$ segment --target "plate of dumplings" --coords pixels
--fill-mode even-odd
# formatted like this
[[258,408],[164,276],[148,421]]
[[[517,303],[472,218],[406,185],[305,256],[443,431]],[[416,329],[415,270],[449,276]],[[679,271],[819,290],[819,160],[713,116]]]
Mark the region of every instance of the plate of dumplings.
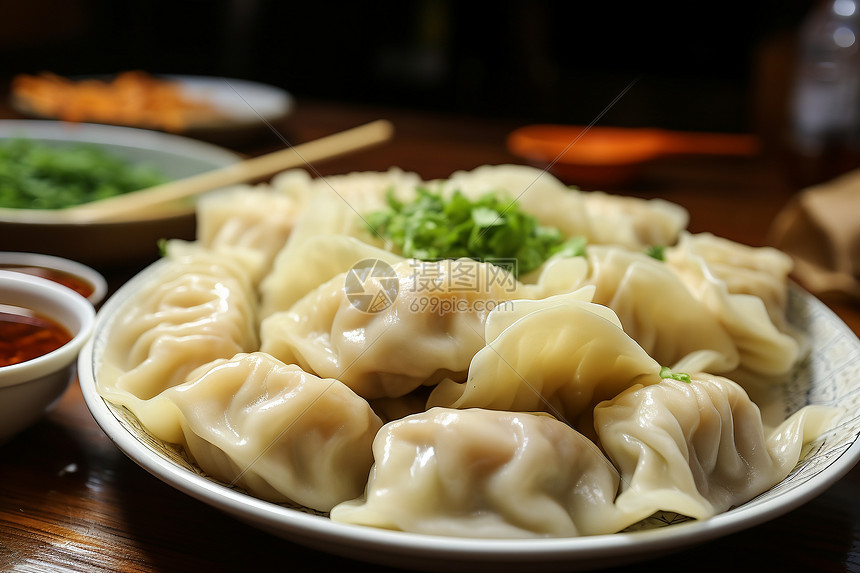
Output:
[[[196,239],[166,241],[163,257],[119,289],[99,310],[95,334],[79,358],[79,376],[86,404],[103,430],[129,458],[173,487],[269,533],[327,552],[384,565],[465,570],[479,565],[513,571],[527,563],[545,568],[609,566],[637,561],[735,532],[784,514],[819,494],[848,472],[860,457],[859,340],[826,306],[790,281],[791,258],[773,248],[744,246],[708,233],[690,233],[687,212],[671,202],[579,191],[534,168],[518,165],[486,165],[432,182],[396,168],[316,179],[303,170],[289,170],[263,184],[234,186],[200,198]],[[374,227],[374,212],[426,198],[427,189],[456,201],[507,196],[539,227],[576,240],[582,249],[557,249],[526,273],[481,256],[420,257],[393,243]],[[486,228],[513,223],[479,208],[470,217]]]

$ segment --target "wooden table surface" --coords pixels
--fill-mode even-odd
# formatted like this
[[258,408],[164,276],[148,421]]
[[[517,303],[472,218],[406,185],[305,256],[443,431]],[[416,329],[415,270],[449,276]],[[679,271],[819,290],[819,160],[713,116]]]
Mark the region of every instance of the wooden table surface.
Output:
[[[211,571],[254,570],[268,564],[292,571],[317,571],[323,568],[382,571],[386,569],[305,548],[255,529],[177,491],[138,467],[116,448],[90,416],[77,385],[73,384],[55,408],[40,422],[0,448],[0,570],[26,572],[59,571]],[[631,567],[672,571],[833,571],[860,570],[860,468],[855,468],[825,493],[790,513],[744,531]],[[471,169],[482,164],[518,161],[504,150],[504,136],[521,123],[513,120],[486,120],[299,100],[294,115],[276,126],[286,140],[295,144],[382,117],[394,121],[396,138],[384,146],[314,165],[321,175],[361,170],[383,170],[395,165],[427,178],[445,177],[457,169]],[[662,159],[648,167],[637,182],[619,192],[645,197],[661,197],[684,206],[691,214],[690,231],[708,231],[751,245],[766,244],[768,224],[793,193],[778,164],[761,158],[685,158]],[[233,146],[251,155],[284,146],[279,136],[265,132],[260,138]],[[149,261],[102,269],[115,289]],[[860,312],[855,304],[828,302],[855,332],[860,332]],[[16,117],[9,109],[0,109],[0,117]]]

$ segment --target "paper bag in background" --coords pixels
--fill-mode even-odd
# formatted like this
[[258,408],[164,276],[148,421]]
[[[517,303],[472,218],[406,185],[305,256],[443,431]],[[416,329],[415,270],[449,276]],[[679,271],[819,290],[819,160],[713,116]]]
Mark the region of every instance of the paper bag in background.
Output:
[[808,290],[819,297],[841,295],[860,301],[860,169],[799,192],[776,217],[770,231],[770,244],[791,255],[795,262],[794,277]]

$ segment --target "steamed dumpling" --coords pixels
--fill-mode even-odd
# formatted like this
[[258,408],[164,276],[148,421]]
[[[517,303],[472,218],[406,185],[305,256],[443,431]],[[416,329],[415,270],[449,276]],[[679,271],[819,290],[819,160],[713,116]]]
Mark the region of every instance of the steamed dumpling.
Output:
[[[758,375],[779,380],[790,371],[802,357],[803,347],[802,340],[781,329],[782,325],[775,322],[764,300],[756,294],[734,293],[729,289],[726,281],[717,277],[703,257],[690,257],[682,263],[676,262],[672,268],[686,286],[708,309],[734,341],[739,353],[739,366],[743,369]],[[688,370],[707,370],[706,366],[684,366]]]
[[522,165],[504,164],[502,165],[484,165],[470,171],[459,171],[452,174],[447,180],[431,182],[430,185],[446,193],[461,192],[468,197],[476,198],[491,192],[516,201],[523,211],[535,217],[542,225],[556,228],[566,237],[583,236],[592,237],[592,227],[585,205],[582,193],[566,186],[554,176],[540,169]]
[[265,318],[278,312],[287,311],[296,303],[311,292],[330,280],[347,272],[355,265],[363,261],[374,259],[392,265],[405,259],[400,256],[347,235],[337,234],[322,234],[305,237],[300,243],[298,237],[279,253],[275,267],[265,280],[262,288],[264,308],[261,312],[261,317]]
[[716,278],[724,282],[729,293],[753,295],[761,298],[775,324],[779,326],[784,325],[788,291],[788,279],[794,265],[790,256],[774,248],[748,246],[708,233],[693,233],[683,232],[676,246],[665,249],[666,262],[670,267],[681,269],[692,259],[698,257],[702,259]]
[[596,287],[595,302],[607,305],[617,313],[626,331],[662,364],[684,371],[706,371],[724,374],[742,368],[764,377],[774,377],[786,374],[800,357],[800,346],[797,339],[779,330],[771,319],[762,299],[756,295],[730,292],[723,281],[715,277],[702,258],[691,258],[683,266],[666,264],[643,253],[596,245],[588,249],[590,272],[585,282]]
[[184,383],[170,388],[150,400],[127,399],[125,404],[155,437],[181,446],[195,463],[209,475],[226,483],[240,487],[255,496],[275,502],[292,502],[321,511],[327,511],[340,502],[354,498],[362,493],[372,462],[371,443],[382,423],[366,402],[337,380],[319,378],[293,365],[286,365],[263,353],[249,353],[214,361],[195,370]]
[[670,511],[698,519],[705,519],[748,501],[783,480],[800,460],[803,446],[822,433],[833,414],[833,409],[813,406],[806,407],[789,418],[776,429],[770,430],[763,424],[759,409],[740,386],[727,378],[701,374],[686,382],[668,378],[655,385],[631,388],[613,399],[600,404],[594,410],[595,426],[601,447],[621,473],[621,492],[615,502],[623,512]]
[[601,192],[585,192],[567,186],[545,170],[523,165],[502,164],[498,165],[484,165],[470,171],[457,171],[444,181],[430,183],[447,192],[458,190],[473,198],[491,192],[501,194],[517,201],[522,210],[536,217],[541,224],[557,228],[567,237],[582,236],[590,243],[611,244],[637,250],[650,245],[674,245],[681,231],[686,227],[689,216],[684,208],[664,200],[616,196]]
[[726,372],[735,369],[740,361],[737,345],[715,315],[693,294],[667,265],[643,253],[593,244],[588,249],[589,274],[585,282],[595,287],[594,301],[612,308],[620,320],[625,331],[662,365],[677,367],[680,360],[697,355],[703,364],[713,371]]
[[142,399],[147,399],[183,381],[192,370],[215,359],[230,357],[237,353],[257,350],[259,346],[256,319],[256,297],[247,268],[229,255],[194,247],[181,255],[164,259],[145,285],[121,306],[110,325],[98,380],[103,394],[128,393]]
[[280,187],[289,187],[291,195],[309,195],[308,203],[296,220],[289,238],[274,260],[271,271],[260,286],[261,304],[261,317],[287,310],[304,295],[340,273],[347,272],[352,265],[366,258],[374,257],[392,264],[403,258],[384,249],[385,243],[370,231],[362,215],[385,207],[385,195],[389,191],[401,196],[411,194],[422,181],[416,174],[392,168],[386,172],[366,172],[312,179],[305,172],[294,173],[278,183]]
[[645,247],[675,245],[689,220],[689,214],[683,207],[660,198],[644,199],[635,197],[616,195],[598,191],[583,192],[586,210],[591,221],[592,234],[590,242],[598,244],[610,244],[640,250]]
[[590,411],[598,402],[612,397],[634,384],[653,384],[658,382],[661,365],[627,334],[612,311],[604,306],[589,302],[591,288],[536,301],[516,300],[491,312],[486,325],[487,346],[478,352],[469,365],[466,381],[445,380],[434,389],[428,400],[428,407],[474,408],[521,411],[547,411],[576,425],[576,420],[584,414],[590,423]]
[[474,409],[458,410],[435,408],[385,425],[376,437],[373,447],[375,462],[363,497],[334,507],[330,518],[335,521],[419,533],[473,538],[556,537],[611,533],[622,529],[632,517],[619,515],[613,504],[618,485],[618,477],[613,467],[593,443],[570,427],[550,416]]
[[289,311],[274,314],[264,320],[261,327],[262,350],[286,362],[293,362],[320,376],[337,378],[367,399],[402,396],[425,384],[431,384],[446,376],[464,376],[472,357],[484,344],[484,322],[491,309],[501,301],[509,299],[518,287],[516,280],[502,268],[468,259],[427,262],[406,260],[391,266],[392,276],[368,274],[362,287],[368,294],[389,297],[380,307],[363,308],[346,291],[347,274],[338,275],[295,304]]
[[197,202],[197,244],[214,251],[234,251],[252,265],[254,284],[258,283],[269,270],[276,255],[283,247],[289,236],[295,221],[304,205],[296,198],[273,191],[268,185],[250,186],[246,185],[233,187],[204,195]]
[[802,356],[806,349],[806,342],[802,334],[787,321],[786,310],[788,291],[788,277],[793,265],[790,257],[773,248],[747,246],[706,233],[695,234],[683,233],[679,245],[665,250],[666,263],[695,295],[714,312],[726,329],[738,343],[741,365],[751,371],[770,376],[779,376],[786,373]]

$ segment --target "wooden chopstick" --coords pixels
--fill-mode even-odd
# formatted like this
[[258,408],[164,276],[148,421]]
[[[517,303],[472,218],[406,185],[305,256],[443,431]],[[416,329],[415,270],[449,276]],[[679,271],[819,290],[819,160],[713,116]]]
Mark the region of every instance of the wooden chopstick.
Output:
[[[393,127],[388,120],[378,120],[351,129],[281,150],[179,180],[70,208],[48,212],[41,211],[43,217],[39,218],[39,212],[32,214],[35,220],[51,218],[53,222],[72,223],[87,223],[128,220],[137,214],[170,202],[200,194],[212,190],[269,176],[281,171],[341,155],[384,142],[393,135]],[[26,214],[21,220],[28,220]]]

